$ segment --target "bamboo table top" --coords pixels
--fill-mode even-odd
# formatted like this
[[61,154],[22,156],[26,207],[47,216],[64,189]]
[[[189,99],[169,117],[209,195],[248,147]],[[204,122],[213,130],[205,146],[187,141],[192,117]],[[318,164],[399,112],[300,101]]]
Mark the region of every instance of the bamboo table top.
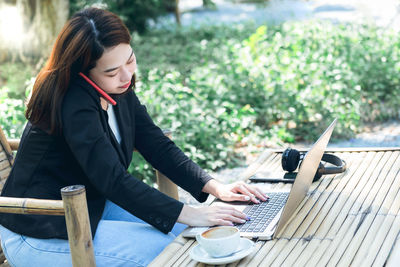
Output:
[[[256,241],[253,253],[241,260],[225,266],[337,266],[400,266],[400,147],[394,148],[361,148],[331,149],[327,151],[335,154],[347,162],[347,172],[341,174],[324,176],[318,181],[313,183],[307,196],[301,203],[282,234],[279,238],[268,241]],[[151,266],[207,266],[192,260],[189,255],[190,249],[198,243],[194,240],[179,236],[152,262]],[[247,169],[239,178],[246,179],[258,172],[274,170],[280,171],[281,151],[267,150],[251,165]],[[267,192],[272,189],[290,189],[291,184],[275,183],[277,184],[257,183]]]

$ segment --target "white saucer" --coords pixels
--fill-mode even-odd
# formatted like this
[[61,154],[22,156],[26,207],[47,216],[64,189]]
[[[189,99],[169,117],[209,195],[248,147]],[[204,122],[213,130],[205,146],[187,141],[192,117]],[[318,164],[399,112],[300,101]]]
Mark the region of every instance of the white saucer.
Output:
[[225,264],[233,262],[241,259],[247,256],[251,253],[252,253],[254,246],[254,242],[246,238],[241,238],[239,247],[238,250],[241,250],[231,255],[224,257],[220,257],[216,258],[209,256],[209,254],[203,250],[201,246],[198,244],[190,250],[190,255],[193,260],[207,264]]

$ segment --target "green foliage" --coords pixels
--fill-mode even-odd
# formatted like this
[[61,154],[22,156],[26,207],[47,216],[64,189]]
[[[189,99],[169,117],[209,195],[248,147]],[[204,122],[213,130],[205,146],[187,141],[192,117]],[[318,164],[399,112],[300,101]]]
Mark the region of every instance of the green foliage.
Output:
[[27,89],[31,85],[34,67],[20,62],[14,63],[7,62],[0,65],[0,124],[5,133],[8,138],[20,138],[26,121],[24,114],[25,110],[25,106],[24,101],[26,97]]
[[293,142],[296,137],[307,140],[314,140],[334,117],[339,117],[339,126],[336,130],[336,135],[349,136],[356,130],[360,120],[360,91],[359,80],[355,79],[348,57],[349,53],[360,48],[354,46],[357,41],[349,40],[350,35],[360,34],[360,32],[327,23],[305,22],[301,24],[288,23],[269,29],[265,26],[260,27],[251,37],[235,50],[235,62],[237,71],[243,79],[247,77],[253,89],[245,91],[250,94],[242,98],[250,100],[255,90],[257,100],[251,104],[258,114],[257,124],[267,128],[278,127],[277,133],[285,140]]
[[22,99],[9,98],[9,91],[7,87],[0,87],[0,124],[3,130],[8,138],[20,138],[22,134],[23,128],[26,121],[24,116],[25,106]]
[[240,107],[231,101],[229,90],[223,81],[224,73],[219,73],[226,59],[226,50],[231,39],[246,39],[250,34],[242,27],[227,28],[219,27],[203,27],[199,29],[190,29],[163,31],[155,31],[145,36],[134,36],[134,48],[137,55],[140,72],[137,92],[155,120],[163,128],[170,128],[173,132],[174,140],[185,152],[191,158],[205,168],[214,170],[225,165],[229,162],[231,166],[238,164],[238,156],[234,152],[234,146],[242,129],[247,129],[248,124],[255,119],[254,111],[246,105]]
[[[7,62],[3,62],[5,63],[0,64],[0,90],[2,91],[7,90],[9,97],[17,99],[23,99],[25,96],[25,90],[29,83],[31,78],[34,74],[34,67],[30,65],[21,62],[13,63]],[[8,88],[3,90],[2,86],[6,86]]]
[[[313,140],[335,116],[340,120],[335,136],[348,137],[356,131],[362,121],[399,117],[400,85],[398,76],[399,40],[398,35],[370,25],[337,25],[327,22],[310,21],[302,23],[288,23],[268,29],[265,25],[261,27],[234,53],[238,59],[238,70],[252,82],[254,87],[263,92],[265,105],[251,105],[257,112],[259,121],[269,125],[281,122],[291,135],[309,140]],[[288,124],[300,126],[291,129]]]
[[328,22],[292,22],[273,27],[262,26],[257,29],[252,25],[238,26],[232,28],[207,26],[196,29],[187,29],[153,32],[144,36],[135,36],[134,47],[139,63],[139,72],[138,94],[160,126],[172,128],[175,133],[174,140],[189,156],[205,168],[214,170],[219,167],[236,165],[238,156],[234,152],[234,147],[242,142],[252,142],[246,137],[254,135],[259,143],[261,138],[276,139],[291,143],[300,140],[314,141],[335,117],[339,119],[334,138],[353,136],[363,121],[392,118],[399,115],[399,82],[396,74],[398,70],[399,40],[396,34],[366,25],[335,25]]

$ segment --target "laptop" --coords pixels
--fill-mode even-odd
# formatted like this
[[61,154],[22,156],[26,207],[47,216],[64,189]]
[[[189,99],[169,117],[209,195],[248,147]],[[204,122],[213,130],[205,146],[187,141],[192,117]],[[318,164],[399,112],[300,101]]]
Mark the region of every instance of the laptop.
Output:
[[[247,214],[252,219],[242,224],[236,226],[240,231],[240,236],[252,239],[265,240],[269,240],[279,236],[284,229],[299,205],[303,200],[307,194],[311,185],[316,172],[337,121],[336,118],[314,144],[306,154],[302,162],[290,192],[266,192],[270,199],[265,202],[257,204],[246,202],[224,202],[220,200],[216,200],[210,205],[226,205],[233,206],[237,209]],[[182,232],[183,237],[193,237],[211,227],[189,227]]]

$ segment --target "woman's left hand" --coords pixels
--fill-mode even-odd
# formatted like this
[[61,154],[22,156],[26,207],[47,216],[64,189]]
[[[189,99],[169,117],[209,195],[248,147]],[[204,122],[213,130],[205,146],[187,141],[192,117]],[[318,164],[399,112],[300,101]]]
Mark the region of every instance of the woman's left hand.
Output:
[[215,180],[211,180],[205,185],[212,190],[205,190],[224,201],[247,201],[251,200],[253,202],[259,204],[261,199],[261,201],[266,201],[269,197],[258,188],[255,186],[247,184],[241,181],[230,184],[222,184]]

